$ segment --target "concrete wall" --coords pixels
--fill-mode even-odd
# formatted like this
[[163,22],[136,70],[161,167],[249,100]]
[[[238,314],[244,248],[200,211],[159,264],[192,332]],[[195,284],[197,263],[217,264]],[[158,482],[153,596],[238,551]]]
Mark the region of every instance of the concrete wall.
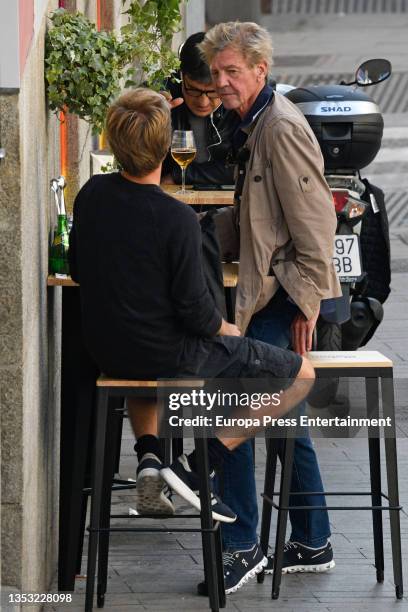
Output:
[[221,2],[218,0],[206,0],[206,19],[209,27],[217,23],[222,22],[239,20],[240,21],[258,21],[260,13],[260,0],[224,0]]
[[18,2],[10,2],[6,0],[0,0],[0,13],[3,24],[7,23],[7,27],[0,27],[0,87],[15,88],[19,87],[19,73],[20,69],[19,52],[18,19]]
[[[0,164],[0,326],[1,486],[2,586],[29,592],[46,592],[55,573],[58,527],[59,368],[60,296],[47,289],[49,231],[54,214],[48,188],[50,177],[59,174],[58,126],[55,118],[49,118],[46,110],[43,71],[44,37],[46,20],[44,15],[29,52],[18,92],[11,95],[0,89],[0,142],[6,150],[6,158]],[[54,8],[58,2],[52,0],[48,8]]]
[[196,32],[205,30],[205,0],[189,0],[185,6],[184,25],[184,38],[188,38],[192,34]]
[[[22,282],[23,362],[24,374],[23,397],[24,412],[23,431],[24,486],[23,505],[23,554],[22,583],[33,591],[35,586],[49,584],[55,568],[58,522],[58,493],[59,383],[59,352],[58,348],[60,307],[60,295],[51,289],[47,290],[49,231],[53,224],[55,213],[49,190],[50,178],[59,174],[59,162],[58,127],[55,118],[50,119],[46,108],[43,72],[44,40],[46,22],[45,18],[27,62],[21,86],[19,106],[20,120],[22,239]],[[33,506],[36,510],[36,521],[26,509]]]

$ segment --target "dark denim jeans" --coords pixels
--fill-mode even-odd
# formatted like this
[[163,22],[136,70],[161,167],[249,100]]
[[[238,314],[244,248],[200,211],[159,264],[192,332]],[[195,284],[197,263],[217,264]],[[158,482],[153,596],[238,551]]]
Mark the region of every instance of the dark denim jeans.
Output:
[[[234,524],[225,524],[222,528],[224,547],[233,550],[248,548],[257,542],[257,533],[258,515],[254,474],[254,466],[251,442],[247,441],[227,457],[224,463],[224,484],[223,501],[237,513],[238,519]],[[290,347],[290,326],[295,315],[298,311],[297,307],[287,299],[287,295],[283,290],[279,290],[266,307],[254,315],[247,333],[248,336],[283,348]],[[324,491],[317,459],[310,436],[296,439],[295,444],[291,490],[295,492],[304,491]],[[290,510],[289,515],[292,529],[290,539],[314,547],[324,546],[330,534],[328,512],[324,510],[307,511],[301,510]],[[306,506],[317,506],[326,505],[324,494],[313,496],[301,495],[291,496],[289,505]]]

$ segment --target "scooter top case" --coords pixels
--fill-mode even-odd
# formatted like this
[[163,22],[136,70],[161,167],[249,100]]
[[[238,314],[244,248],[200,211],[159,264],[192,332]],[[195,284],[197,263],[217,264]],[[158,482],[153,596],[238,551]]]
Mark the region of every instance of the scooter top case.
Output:
[[319,142],[324,158],[326,170],[360,170],[372,162],[380,148],[383,131],[383,119],[377,104],[366,94],[349,86],[339,85],[323,85],[292,89],[286,95],[303,113],[311,126]]

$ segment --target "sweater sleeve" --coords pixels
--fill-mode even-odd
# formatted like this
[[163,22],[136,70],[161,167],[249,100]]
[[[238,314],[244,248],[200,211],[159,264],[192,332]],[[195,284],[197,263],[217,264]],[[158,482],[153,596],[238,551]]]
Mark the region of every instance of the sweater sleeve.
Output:
[[169,258],[170,270],[171,294],[176,314],[187,331],[192,334],[207,337],[215,336],[221,325],[222,317],[209,292],[203,271],[201,230],[195,213],[186,206],[172,220],[177,222],[172,225],[174,229],[170,232],[167,253]]

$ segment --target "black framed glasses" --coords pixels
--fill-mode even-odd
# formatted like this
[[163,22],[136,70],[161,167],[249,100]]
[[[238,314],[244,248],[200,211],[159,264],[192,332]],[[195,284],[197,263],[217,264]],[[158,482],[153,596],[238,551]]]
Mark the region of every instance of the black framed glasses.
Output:
[[215,90],[203,90],[187,87],[183,82],[183,88],[186,93],[192,97],[200,98],[202,95],[206,95],[209,99],[217,99],[219,96]]

